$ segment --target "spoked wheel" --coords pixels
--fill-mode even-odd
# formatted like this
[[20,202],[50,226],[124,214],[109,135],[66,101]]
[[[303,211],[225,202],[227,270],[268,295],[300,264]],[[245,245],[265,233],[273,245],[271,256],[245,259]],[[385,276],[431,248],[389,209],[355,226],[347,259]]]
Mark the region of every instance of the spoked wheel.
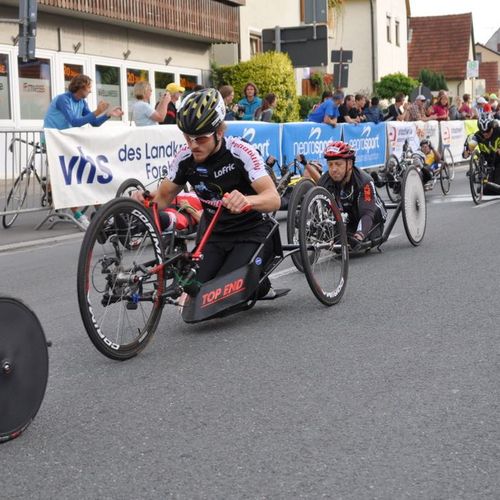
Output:
[[346,229],[340,212],[331,193],[323,187],[315,187],[305,195],[300,213],[299,242],[304,270],[309,286],[318,300],[328,306],[338,303],[346,288],[348,273],[348,246]]
[[402,185],[402,214],[405,231],[409,240],[412,245],[417,246],[420,244],[424,236],[426,227],[426,204],[424,188],[419,174],[415,167],[411,166],[405,170]]
[[24,169],[15,181],[13,186],[8,195],[4,210],[5,211],[13,211],[13,213],[2,217],[2,224],[5,229],[10,228],[17,218],[26,198],[30,181],[30,174],[27,169]]
[[41,405],[45,393],[48,376],[48,355],[46,339],[41,325],[35,314],[24,304],[18,300],[8,297],[0,297],[0,352],[0,443],[16,438],[27,428],[36,415]]
[[473,154],[470,159],[469,176],[469,181],[471,193],[474,204],[478,205],[482,202],[484,189],[484,174],[481,165],[482,160],[481,156],[477,154]]
[[448,165],[446,162],[442,162],[441,169],[439,174],[439,178],[442,191],[444,195],[448,194],[449,191],[451,186],[451,178]]
[[388,159],[386,163],[385,168],[387,179],[386,188],[389,199],[394,203],[400,202],[401,196],[401,186],[400,171],[401,167],[398,159],[395,155],[391,154]]
[[[289,244],[299,244],[300,209],[302,201],[303,201],[305,194],[315,186],[314,182],[308,179],[303,179],[295,185],[291,194],[288,206],[287,219],[287,240]],[[295,266],[300,272],[304,272],[301,256],[297,253],[293,253],[291,257]]]
[[455,164],[453,156],[451,151],[449,147],[445,147],[443,151],[443,161],[447,164],[449,175],[450,181],[454,180],[455,174]]
[[88,335],[95,346],[101,353],[113,359],[124,360],[137,355],[146,345],[153,335],[161,315],[163,304],[161,297],[165,281],[162,268],[154,270],[162,261],[163,250],[161,239],[148,211],[137,202],[124,198],[117,198],[110,201],[97,212],[85,234],[79,256],[77,282],[78,299],[81,316]]
[[126,180],[121,184],[117,190],[115,197],[131,197],[135,191],[145,191],[145,187],[139,180],[132,178]]

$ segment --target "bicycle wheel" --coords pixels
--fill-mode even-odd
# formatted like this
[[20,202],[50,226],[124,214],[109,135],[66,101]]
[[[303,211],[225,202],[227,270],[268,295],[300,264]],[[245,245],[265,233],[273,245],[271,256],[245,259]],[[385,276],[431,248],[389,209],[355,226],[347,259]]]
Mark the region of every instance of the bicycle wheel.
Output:
[[451,184],[451,177],[448,166],[446,162],[443,162],[440,169],[439,178],[442,191],[445,196],[448,192],[449,192]]
[[411,166],[406,169],[403,177],[402,188],[402,214],[403,222],[406,234],[411,244],[418,247],[424,237],[426,226],[426,204],[425,193],[421,179],[419,174],[415,167]]
[[389,199],[394,203],[400,202],[401,197],[401,186],[400,171],[401,167],[398,158],[393,154],[391,154],[386,162],[385,167],[387,178],[386,188]]
[[443,161],[447,164],[449,175],[450,182],[454,179],[455,175],[455,164],[453,156],[449,147],[445,147],[443,151]]
[[2,220],[3,227],[6,229],[11,227],[17,218],[26,198],[30,181],[30,170],[24,169],[15,181],[13,186],[8,195],[4,210],[5,211],[14,211],[14,213],[7,215],[3,215]]
[[139,180],[132,178],[126,180],[121,184],[117,190],[115,197],[130,197],[136,191],[145,191],[145,187]]
[[482,172],[481,164],[482,160],[479,154],[473,154],[470,159],[469,176],[469,181],[471,193],[474,204],[479,205],[482,201],[483,197],[484,185],[483,181],[484,175]]
[[[289,244],[299,244],[300,207],[305,194],[315,186],[314,182],[309,179],[303,179],[296,184],[290,196],[287,215],[287,240]],[[295,266],[300,272],[304,272],[301,256],[297,253],[293,253],[291,257]]]
[[79,308],[86,331],[94,345],[100,352],[112,359],[121,360],[129,359],[139,353],[153,336],[162,312],[163,302],[161,298],[165,283],[163,270],[157,271],[152,269],[162,263],[163,252],[161,239],[147,210],[135,201],[125,198],[116,198],[107,203],[97,212],[85,234],[79,256],[77,276],[77,287]]
[[46,339],[41,325],[35,314],[24,304],[19,300],[9,297],[0,297],[0,352],[0,443],[16,438],[27,428],[36,415],[41,405],[45,393],[48,376],[48,353]]
[[346,288],[348,273],[348,246],[346,229],[340,212],[331,193],[323,187],[314,187],[304,197],[300,214],[299,239],[300,251],[304,265],[304,272],[311,290],[318,300],[327,306],[331,306],[339,302]]

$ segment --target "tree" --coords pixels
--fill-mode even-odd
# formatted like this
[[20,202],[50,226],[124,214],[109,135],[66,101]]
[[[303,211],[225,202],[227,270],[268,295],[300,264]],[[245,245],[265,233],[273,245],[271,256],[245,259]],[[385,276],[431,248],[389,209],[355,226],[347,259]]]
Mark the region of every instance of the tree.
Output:
[[449,90],[443,73],[435,72],[429,69],[424,68],[420,71],[418,79],[425,86],[434,91],[445,90]]
[[398,93],[404,93],[405,95],[409,95],[413,89],[418,86],[418,81],[409,77],[402,73],[394,73],[392,74],[388,74],[381,78],[379,82],[375,82],[374,87],[374,93],[382,98],[389,99],[394,97]]

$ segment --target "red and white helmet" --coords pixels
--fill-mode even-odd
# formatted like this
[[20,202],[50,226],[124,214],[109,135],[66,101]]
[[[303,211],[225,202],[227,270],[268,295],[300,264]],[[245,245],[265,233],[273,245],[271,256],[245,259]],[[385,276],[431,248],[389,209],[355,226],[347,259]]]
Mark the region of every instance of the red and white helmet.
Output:
[[340,141],[333,141],[328,143],[325,149],[324,154],[324,158],[328,160],[339,159],[355,159],[355,150],[347,143]]

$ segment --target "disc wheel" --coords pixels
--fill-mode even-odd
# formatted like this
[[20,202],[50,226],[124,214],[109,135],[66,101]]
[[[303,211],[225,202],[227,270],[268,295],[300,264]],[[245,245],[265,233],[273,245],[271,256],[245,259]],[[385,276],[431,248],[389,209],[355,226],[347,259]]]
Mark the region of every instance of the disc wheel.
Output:
[[451,178],[447,163],[443,162],[441,166],[441,169],[439,174],[439,178],[442,191],[444,195],[448,194],[449,191],[451,186]]
[[3,227],[6,229],[11,227],[17,218],[26,198],[30,181],[30,174],[28,170],[24,169],[16,180],[8,195],[4,210],[5,211],[14,211],[14,213],[7,215],[3,215],[2,220]]
[[484,175],[481,166],[482,158],[477,154],[473,154],[470,159],[469,176],[469,181],[471,193],[474,204],[478,205],[482,202],[484,189]]
[[0,443],[16,438],[27,428],[36,415],[41,405],[45,393],[48,376],[48,355],[46,339],[41,325],[35,314],[24,304],[18,300],[8,297],[0,297],[0,352]]
[[139,180],[132,178],[126,180],[121,184],[117,190],[115,197],[131,197],[135,191],[145,191],[145,187]]
[[346,230],[339,210],[331,193],[323,187],[313,187],[304,197],[300,214],[299,239],[300,251],[304,265],[304,272],[311,290],[318,300],[327,306],[331,306],[339,302],[346,288],[348,273],[348,243]]
[[411,166],[406,169],[403,177],[402,188],[402,212],[403,222],[406,234],[411,244],[418,247],[424,237],[426,226],[426,204],[424,188],[419,174],[415,167]]
[[449,147],[445,147],[443,151],[443,161],[447,164],[449,175],[450,181],[454,180],[455,174],[455,164],[453,156],[451,151]]
[[401,171],[400,163],[398,159],[395,155],[391,154],[386,162],[385,167],[387,178],[386,188],[389,199],[394,203],[398,203],[401,198],[401,188],[400,169]]
[[[303,179],[295,185],[291,194],[288,206],[287,219],[287,240],[289,244],[299,244],[299,236],[300,212],[301,204],[304,198],[305,194],[315,186],[314,182],[309,179]],[[304,272],[301,255],[296,252],[291,255],[294,264],[300,272]]]
[[97,212],[85,234],[79,256],[77,279],[78,302],[82,319],[89,338],[100,352],[112,359],[121,360],[128,359],[138,354],[153,336],[161,315],[163,303],[161,297],[165,281],[162,267],[159,271],[152,269],[162,263],[163,248],[161,239],[148,211],[138,203],[126,198],[116,198],[105,205]]

